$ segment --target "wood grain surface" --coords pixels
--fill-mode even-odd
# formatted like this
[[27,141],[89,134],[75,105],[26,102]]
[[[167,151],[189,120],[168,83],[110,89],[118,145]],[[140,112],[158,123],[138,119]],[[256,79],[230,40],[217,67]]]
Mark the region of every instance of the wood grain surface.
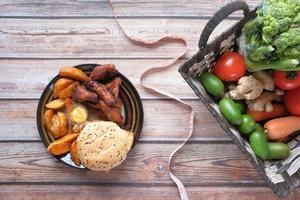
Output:
[[[38,99],[47,83],[57,74],[60,67],[65,66],[72,66],[87,63],[115,63],[120,70],[136,87],[142,99],[146,99],[161,98],[155,94],[147,92],[142,89],[139,83],[139,78],[143,71],[153,66],[166,61],[166,59],[0,59],[1,63],[1,69],[6,73],[0,73],[0,98],[3,99],[7,98],[9,99],[13,98],[22,99]],[[186,60],[179,60],[171,69],[154,75],[146,80],[146,83],[165,90],[182,98],[189,99],[198,99],[194,93],[185,82],[181,76],[177,71],[178,67]]]
[[[118,184],[173,185],[169,177],[167,164],[169,155],[179,144],[173,143],[149,143],[139,142],[129,154],[127,159],[118,167],[108,173],[70,168],[54,158],[48,153],[41,142],[27,142],[25,143],[13,142],[1,143],[0,149],[1,163],[1,169],[2,173],[0,182],[27,182],[56,183],[60,182],[65,183],[78,183],[103,184],[107,183],[114,184]],[[200,144],[188,144],[184,148],[176,157],[173,170],[186,185],[222,185],[226,184],[231,185],[265,185],[255,170],[251,165],[238,150],[234,144],[222,144],[202,143]],[[43,177],[39,177],[41,172]]]
[[[7,200],[27,200],[31,199],[40,200],[50,200],[54,199],[67,200],[71,199],[78,200],[86,199],[88,196],[88,200],[111,199],[122,200],[126,199],[137,200],[142,198],[144,200],[171,200],[178,199],[177,191],[175,187],[167,186],[113,186],[89,186],[67,185],[18,185],[17,190],[15,186],[7,185],[0,185],[0,189],[3,193],[0,193],[0,199],[4,198]],[[247,188],[242,186],[232,187],[226,186],[222,187],[192,186],[187,186],[187,190],[189,194],[190,199],[194,199],[217,200],[222,199],[226,200],[239,199],[255,200],[260,199],[271,200],[275,199],[271,191],[264,187],[251,187]],[[299,190],[294,191],[284,200],[296,200],[299,196]]]
[[[1,0],[0,5],[1,9],[0,16],[11,17],[19,17],[23,18],[28,17],[52,17],[56,18],[67,17],[80,17],[91,18],[96,17],[103,18],[112,17],[112,13],[110,8],[106,1],[107,0],[82,0],[74,1],[70,0],[60,1],[43,0],[45,1],[33,0]],[[158,0],[114,0],[114,4],[117,10],[118,15],[122,17],[132,18],[139,17],[161,17],[192,18],[208,18],[218,9],[232,0],[166,0],[162,1]],[[255,7],[260,0],[245,0],[251,7]],[[241,14],[239,13],[234,16],[238,16]]]
[[[148,47],[142,47],[131,44],[120,31],[114,19],[0,19],[0,41],[1,53],[0,58],[91,58],[128,58],[132,59],[153,58],[170,58],[182,51],[183,45],[176,43],[170,43],[162,42],[150,51]],[[198,19],[189,19],[189,23],[185,23],[187,19],[158,19],[140,18],[138,19],[124,19],[120,20],[125,29],[131,36],[140,37],[146,39],[153,39],[158,38],[166,34],[184,36],[187,40],[189,52],[184,56],[187,58],[192,56],[198,49],[199,34],[208,20]],[[223,27],[229,27],[235,24],[236,20],[225,20],[223,26],[219,26],[211,37],[213,39],[215,35],[221,33]]]
[[[129,43],[120,31],[112,17],[112,12],[105,0],[68,0],[64,1],[38,0],[0,0],[0,131],[0,200],[59,199],[66,200],[97,199],[179,199],[177,188],[168,176],[168,156],[183,140],[187,133],[188,111],[173,101],[143,90],[139,83],[139,77],[147,68],[164,62],[182,49],[181,44],[169,44],[163,43],[153,49],[135,46]],[[131,80],[139,92],[143,102],[145,117],[144,127],[139,142],[129,154],[127,160],[120,166],[108,173],[102,173],[76,169],[66,166],[49,154],[40,139],[36,125],[36,111],[38,100],[44,88],[61,66],[72,66],[85,63],[115,63],[121,72]],[[211,15],[230,0],[125,0],[115,0],[114,3],[122,24],[130,35],[147,39],[157,38],[166,34],[173,34],[183,36],[187,39],[189,52],[169,70],[154,75],[145,81],[149,84],[169,92],[191,103],[196,112],[195,131],[189,143],[175,157],[173,170],[187,187],[190,199],[277,199],[253,168],[248,160],[244,157],[178,73],[177,68],[188,58],[198,51],[197,45],[201,31]],[[236,23],[241,16],[241,11],[232,15],[216,29],[210,39]],[[285,199],[298,199],[300,190],[297,189]],[[246,0],[252,9],[258,4],[258,0]]]

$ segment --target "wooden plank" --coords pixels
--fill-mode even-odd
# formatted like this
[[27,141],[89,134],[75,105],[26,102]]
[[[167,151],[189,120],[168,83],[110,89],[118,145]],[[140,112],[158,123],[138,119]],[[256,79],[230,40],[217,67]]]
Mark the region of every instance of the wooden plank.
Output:
[[[35,0],[1,0],[0,5],[0,16],[5,17],[106,17],[112,17],[111,9],[105,0],[82,0],[74,2],[70,0],[58,1],[60,2],[48,0],[41,1]],[[140,0],[136,1],[126,0],[119,0],[114,2],[118,15],[124,17],[139,17],[143,16],[152,17],[192,17],[196,18],[201,17],[209,17],[222,6],[231,0],[194,0],[190,1],[184,0],[166,0],[162,1],[154,0]],[[256,0],[248,0],[246,1],[252,8],[260,2]],[[241,16],[240,12],[234,16]]]
[[[171,101],[167,100],[143,100],[144,112],[144,122],[143,131],[140,138],[141,141],[183,141],[181,140],[187,136],[187,127],[189,114],[186,109]],[[15,140],[21,141],[36,140],[40,140],[38,133],[36,122],[36,117],[37,101],[25,100],[0,100],[0,112],[2,117],[0,121],[0,126],[1,132],[0,137],[0,141]],[[194,135],[191,140],[194,141],[230,141],[230,140],[213,117],[203,105],[197,100],[189,101],[194,107],[196,112],[195,127]]]
[[[98,184],[102,183],[119,184],[125,185],[129,184],[144,185],[174,185],[168,174],[168,156],[179,144],[149,143],[138,143],[130,153],[124,163],[120,166],[108,173],[88,170],[73,169],[65,165],[46,152],[46,149],[41,142],[33,143],[29,142],[25,143],[16,143],[12,142],[6,143],[0,143],[1,170],[0,175],[2,184],[11,183],[55,183],[62,184],[73,183]],[[234,144],[209,144],[187,144],[176,156],[173,169],[174,173],[182,180],[185,185],[218,186],[231,185],[235,185],[239,186],[244,185],[266,185],[250,163],[240,152]]]
[[[122,200],[127,199],[136,200],[143,196],[143,200],[170,200],[179,199],[178,191],[175,186],[171,187],[135,186],[92,186],[64,185],[63,187],[60,185],[0,185],[0,199],[11,200],[26,200],[30,199],[41,200],[50,200],[57,199],[61,200],[76,199],[86,199],[87,197],[91,200],[102,199],[107,199]],[[261,199],[276,200],[276,197],[269,188],[265,187],[210,187],[188,186],[187,191],[190,199],[201,199],[210,200],[221,199],[226,200],[239,199],[256,200],[258,196]],[[300,194],[300,189],[297,189],[284,199],[286,200],[293,200],[298,198]]]
[[[141,76],[142,72],[154,65],[160,64],[167,61],[166,59],[141,59],[124,59],[82,59],[62,60],[50,59],[52,60],[13,59],[0,59],[0,70],[4,73],[0,73],[0,99],[9,98],[19,99],[30,98],[39,98],[44,88],[48,83],[58,72],[60,67],[65,66],[73,66],[86,63],[115,63],[118,68],[125,76],[129,78],[137,89],[142,99],[149,98],[154,98],[161,97],[156,94],[145,91],[141,86],[139,82],[139,77]],[[182,98],[191,98],[195,99],[197,98],[193,91],[186,83],[177,71],[179,67],[185,60],[181,60],[167,70],[152,76],[146,80],[147,84],[160,88]]]
[[[183,50],[182,44],[176,43],[169,44],[162,42],[154,48],[136,46],[129,42],[120,31],[113,19],[0,19],[0,49],[1,53],[0,58],[96,58],[156,58],[170,58],[176,55]],[[197,46],[200,34],[207,20],[193,19],[122,19],[121,22],[128,33],[132,36],[147,39],[155,39],[167,34],[184,36],[187,40],[189,52],[184,57],[191,57],[198,50]],[[211,37],[212,38],[231,26],[237,22],[227,20],[220,25]]]

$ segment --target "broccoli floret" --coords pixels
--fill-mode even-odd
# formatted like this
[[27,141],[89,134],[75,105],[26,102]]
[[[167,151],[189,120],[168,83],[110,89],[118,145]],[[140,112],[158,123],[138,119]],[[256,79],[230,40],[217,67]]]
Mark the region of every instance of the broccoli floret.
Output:
[[253,34],[249,41],[247,43],[250,53],[252,51],[254,51],[261,46],[262,46],[262,42],[261,35],[255,34]]
[[274,49],[273,47],[269,45],[270,46],[262,46],[256,49],[254,50],[256,51],[251,52],[248,57],[253,61],[256,62],[260,62],[262,60],[270,60],[268,59],[272,56],[271,53],[272,51],[273,53]]
[[[295,68],[295,66],[299,64],[300,58],[300,0],[264,0],[263,5],[256,11],[257,17],[244,25],[244,33],[246,37],[245,41],[246,41],[245,55],[250,63],[250,69],[256,62],[260,66],[264,66],[268,68],[272,64],[282,64],[277,68],[288,69]],[[287,63],[299,63],[297,64],[288,64],[293,67],[287,67],[286,61],[290,61]]]
[[300,58],[300,45],[293,47],[291,47],[287,48],[284,52],[284,54],[283,52],[284,57],[295,58]]
[[290,28],[288,31],[284,32],[277,36],[275,40],[274,39],[273,44],[276,48],[276,49],[275,53],[280,56],[280,55],[284,55],[284,54],[287,49],[288,48],[300,45],[300,28]]
[[297,4],[297,0],[265,0],[261,9],[263,13],[264,23],[262,31],[262,37],[266,44],[270,44],[272,41],[274,36],[285,31],[289,29],[289,27],[293,24],[294,20],[297,16],[299,14],[300,10],[299,1]]
[[293,23],[296,24],[300,24],[300,11],[297,16],[294,18]]
[[[263,24],[264,20],[263,22],[263,17],[256,17],[256,18],[246,23],[244,27],[244,31],[246,39],[246,42],[250,42],[252,40],[252,36],[254,35],[256,36],[261,35],[261,31]],[[257,40],[257,38],[254,39]],[[259,42],[261,42],[260,40]]]

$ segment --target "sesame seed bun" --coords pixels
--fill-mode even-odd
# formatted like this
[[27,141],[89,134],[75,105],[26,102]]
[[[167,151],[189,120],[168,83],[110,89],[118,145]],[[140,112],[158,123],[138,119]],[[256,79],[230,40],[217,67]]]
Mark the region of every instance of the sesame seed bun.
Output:
[[134,135],[133,133],[122,129],[114,122],[102,121],[94,121],[92,122],[88,122],[82,130],[80,134],[77,139],[77,145],[78,155],[83,165],[88,168],[94,170],[100,171],[105,170],[109,170],[121,164],[126,158],[127,154],[131,148],[133,143]]

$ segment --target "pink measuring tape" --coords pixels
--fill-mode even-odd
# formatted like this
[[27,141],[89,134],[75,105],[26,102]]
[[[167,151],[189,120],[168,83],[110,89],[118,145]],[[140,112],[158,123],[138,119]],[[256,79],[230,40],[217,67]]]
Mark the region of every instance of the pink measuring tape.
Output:
[[112,9],[114,17],[120,28],[128,40],[132,43],[136,45],[143,46],[152,46],[156,45],[160,42],[163,41],[180,43],[184,45],[183,51],[166,62],[156,66],[150,68],[143,72],[140,78],[140,82],[142,86],[145,90],[152,91],[170,98],[180,103],[184,106],[190,110],[189,123],[188,131],[188,135],[182,144],[181,144],[170,154],[168,162],[169,171],[169,175],[171,179],[175,182],[178,188],[180,196],[182,200],[189,200],[185,187],[181,181],[172,173],[172,159],[176,152],[181,149],[193,134],[194,122],[194,116],[195,114],[192,107],[189,103],[185,102],[177,97],[167,92],[165,92],[154,87],[145,84],[144,82],[145,78],[149,76],[155,72],[167,70],[169,68],[187,52],[187,42],[183,37],[171,35],[167,35],[163,37],[159,38],[155,40],[144,40],[139,38],[135,38],[127,34],[124,29],[120,23],[118,19],[113,5],[112,0],[107,0]]

